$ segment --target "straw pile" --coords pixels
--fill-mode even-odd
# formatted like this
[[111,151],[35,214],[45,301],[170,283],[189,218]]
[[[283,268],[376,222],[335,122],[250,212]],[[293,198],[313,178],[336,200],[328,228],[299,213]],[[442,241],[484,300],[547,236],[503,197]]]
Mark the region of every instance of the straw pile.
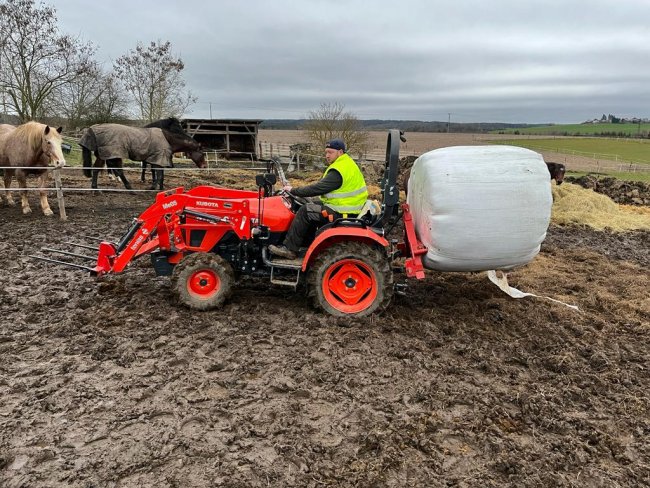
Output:
[[552,222],[559,224],[573,224],[584,225],[599,230],[609,229],[613,231],[621,232],[640,229],[650,230],[650,207],[635,207],[617,204],[608,197],[577,185],[566,183],[560,186],[553,184],[553,196],[554,202],[552,210]]

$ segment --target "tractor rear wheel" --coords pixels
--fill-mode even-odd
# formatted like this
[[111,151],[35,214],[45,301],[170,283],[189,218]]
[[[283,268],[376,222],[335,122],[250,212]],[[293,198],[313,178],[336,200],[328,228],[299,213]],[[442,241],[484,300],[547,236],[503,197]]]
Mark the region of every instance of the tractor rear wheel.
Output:
[[309,290],[316,306],[335,316],[344,317],[363,317],[383,310],[388,306],[393,294],[393,277],[390,263],[385,253],[379,248],[359,242],[341,242],[333,245],[322,252],[316,259],[309,274]]
[[231,294],[234,281],[234,273],[230,264],[220,256],[208,253],[195,253],[187,256],[175,267],[172,276],[172,289],[182,303],[193,309],[206,310],[220,307]]

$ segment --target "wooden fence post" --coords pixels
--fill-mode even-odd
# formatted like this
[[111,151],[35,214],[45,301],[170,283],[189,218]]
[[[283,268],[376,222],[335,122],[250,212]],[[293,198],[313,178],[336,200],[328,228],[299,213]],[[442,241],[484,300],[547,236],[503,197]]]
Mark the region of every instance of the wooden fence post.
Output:
[[62,220],[67,220],[67,215],[66,215],[64,198],[61,179],[60,171],[58,168],[53,170],[54,177],[57,196],[57,200],[59,208],[60,218]]

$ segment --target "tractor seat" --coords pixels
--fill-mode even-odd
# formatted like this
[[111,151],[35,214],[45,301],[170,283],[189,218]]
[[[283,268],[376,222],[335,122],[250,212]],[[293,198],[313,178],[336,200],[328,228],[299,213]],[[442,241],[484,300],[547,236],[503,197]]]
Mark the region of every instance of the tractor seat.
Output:
[[381,214],[381,206],[377,200],[367,200],[357,216],[355,217],[341,218],[317,228],[316,235],[317,235],[330,228],[343,226],[364,227],[372,227],[378,220]]
[[368,226],[372,226],[378,219],[381,213],[381,206],[377,200],[372,200],[368,199],[360,211],[358,217],[359,219],[364,221]]

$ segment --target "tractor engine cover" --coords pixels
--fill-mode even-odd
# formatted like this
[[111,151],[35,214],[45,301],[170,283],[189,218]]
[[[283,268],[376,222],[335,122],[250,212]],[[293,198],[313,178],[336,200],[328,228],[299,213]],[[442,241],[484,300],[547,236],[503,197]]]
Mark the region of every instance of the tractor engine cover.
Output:
[[413,217],[417,236],[428,250],[423,259],[424,267],[441,271],[459,271],[508,270],[530,262],[538,253],[547,231],[551,216],[552,196],[548,169],[541,155],[524,147],[496,146],[458,146],[434,150],[421,155],[413,165],[408,185],[408,201]]

